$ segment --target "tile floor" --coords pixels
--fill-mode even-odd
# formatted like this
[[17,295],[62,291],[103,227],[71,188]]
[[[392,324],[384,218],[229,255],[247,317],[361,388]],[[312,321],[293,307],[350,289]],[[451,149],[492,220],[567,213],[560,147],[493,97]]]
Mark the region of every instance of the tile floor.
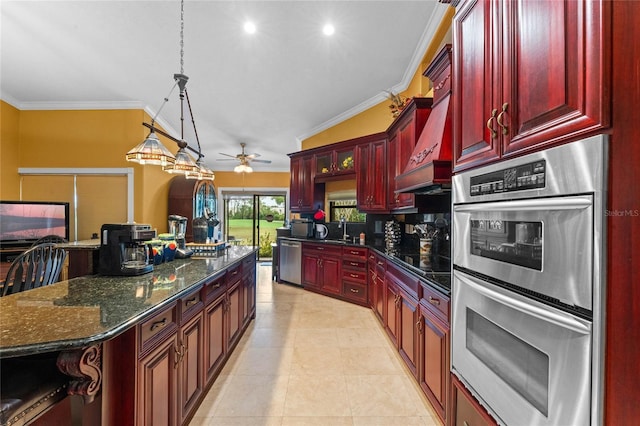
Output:
[[259,425],[263,426],[318,425],[351,425],[355,426],[394,425],[440,425],[435,415],[389,340],[373,312],[369,309],[312,293],[290,285],[271,282],[271,266],[258,264],[257,314],[199,408],[190,424],[194,426],[209,425]]

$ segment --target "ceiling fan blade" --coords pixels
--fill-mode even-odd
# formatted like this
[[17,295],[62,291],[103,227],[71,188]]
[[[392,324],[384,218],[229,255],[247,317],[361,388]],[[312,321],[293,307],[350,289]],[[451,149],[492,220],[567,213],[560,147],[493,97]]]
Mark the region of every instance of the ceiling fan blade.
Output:
[[219,158],[215,160],[218,161],[237,161],[237,159],[235,158],[225,158],[221,159]]
[[261,155],[257,153],[253,153],[253,154],[246,155],[246,158],[253,159],[261,156]]
[[235,159],[237,158],[237,156],[223,153],[218,153],[221,155],[227,156],[232,158]]
[[263,160],[255,159],[253,160],[252,161],[252,162],[263,163],[271,163],[271,160]]

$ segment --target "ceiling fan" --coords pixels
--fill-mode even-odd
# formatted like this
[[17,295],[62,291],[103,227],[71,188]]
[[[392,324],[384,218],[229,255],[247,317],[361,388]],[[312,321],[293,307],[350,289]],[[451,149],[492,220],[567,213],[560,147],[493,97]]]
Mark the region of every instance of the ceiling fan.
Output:
[[256,159],[261,155],[256,153],[250,154],[245,154],[245,143],[240,143],[243,151],[239,154],[233,155],[222,153],[219,154],[226,156],[231,158],[216,159],[219,161],[239,161],[240,164],[234,168],[234,171],[238,173],[246,172],[247,173],[251,173],[253,170],[250,165],[250,162],[271,163],[271,160],[266,160]]

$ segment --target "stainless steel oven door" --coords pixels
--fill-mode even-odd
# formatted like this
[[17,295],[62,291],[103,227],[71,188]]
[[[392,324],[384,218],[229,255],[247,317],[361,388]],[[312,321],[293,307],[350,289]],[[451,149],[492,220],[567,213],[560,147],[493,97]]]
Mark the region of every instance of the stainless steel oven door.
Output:
[[453,205],[453,231],[455,240],[453,258],[454,264],[508,283],[557,299],[570,306],[576,306],[592,311],[593,295],[593,195],[576,195],[572,196],[541,198]]
[[591,322],[485,282],[455,269],[453,283],[452,332],[452,369],[500,422],[507,425],[590,425],[591,389]]

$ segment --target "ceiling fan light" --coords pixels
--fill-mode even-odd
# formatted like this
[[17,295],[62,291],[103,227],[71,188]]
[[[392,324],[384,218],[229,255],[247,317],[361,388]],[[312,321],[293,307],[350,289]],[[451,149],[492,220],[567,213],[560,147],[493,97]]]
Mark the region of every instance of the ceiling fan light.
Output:
[[148,164],[153,165],[159,165],[165,167],[169,167],[176,162],[175,156],[162,144],[153,130],[152,129],[146,139],[126,153],[126,161],[136,162],[142,165]]
[[252,173],[253,171],[253,169],[248,165],[243,162],[244,163],[242,163],[234,168],[234,172],[239,173]]
[[175,159],[175,163],[167,166],[162,169],[169,173],[175,174],[198,173],[199,168],[194,159],[186,152],[185,148],[180,148],[176,154]]

